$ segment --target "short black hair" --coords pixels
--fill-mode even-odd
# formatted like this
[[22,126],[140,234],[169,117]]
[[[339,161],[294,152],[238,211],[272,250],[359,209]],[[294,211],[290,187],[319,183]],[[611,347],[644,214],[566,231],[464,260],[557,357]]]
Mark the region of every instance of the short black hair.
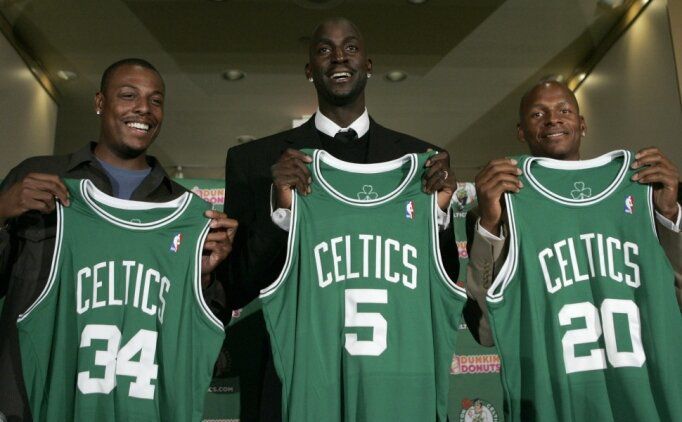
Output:
[[100,86],[100,92],[104,93],[106,89],[112,74],[114,73],[114,71],[120,67],[129,65],[134,66],[138,66],[154,71],[158,75],[162,82],[165,88],[165,83],[160,73],[151,63],[146,60],[138,58],[126,58],[115,62],[108,67],[107,68],[102,75]]

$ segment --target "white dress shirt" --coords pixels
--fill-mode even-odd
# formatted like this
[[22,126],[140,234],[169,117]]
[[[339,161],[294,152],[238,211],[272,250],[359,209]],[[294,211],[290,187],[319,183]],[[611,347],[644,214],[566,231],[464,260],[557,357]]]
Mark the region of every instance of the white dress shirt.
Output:
[[[314,120],[315,126],[317,130],[333,138],[339,132],[344,132],[353,129],[357,134],[358,138],[362,137],[369,131],[370,121],[366,107],[362,114],[346,128],[341,127],[323,114],[318,107]],[[291,209],[279,208],[273,211],[273,205],[275,201],[274,193],[271,185],[271,218],[274,223],[283,230],[288,231],[291,225]],[[438,209],[437,222],[440,231],[445,230],[450,224],[450,215],[449,208],[445,211]]]

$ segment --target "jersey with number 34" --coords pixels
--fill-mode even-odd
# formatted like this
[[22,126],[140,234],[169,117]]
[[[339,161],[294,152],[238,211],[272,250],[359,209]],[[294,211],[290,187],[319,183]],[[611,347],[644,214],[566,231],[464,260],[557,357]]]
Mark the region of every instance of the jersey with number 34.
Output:
[[205,394],[224,333],[222,325],[209,311],[201,295],[200,274],[201,252],[209,221],[202,215],[209,206],[194,195],[187,192],[172,202],[150,203],[116,199],[103,194],[89,180],[66,180],[72,200],[69,207],[57,206],[57,237],[51,272],[45,288],[35,303],[19,317],[18,325],[23,371],[33,419],[43,421],[197,421],[201,419]]

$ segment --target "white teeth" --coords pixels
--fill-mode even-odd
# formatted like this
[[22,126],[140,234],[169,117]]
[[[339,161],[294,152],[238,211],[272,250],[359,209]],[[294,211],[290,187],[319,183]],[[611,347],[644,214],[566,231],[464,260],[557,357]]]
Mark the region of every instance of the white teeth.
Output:
[[345,77],[349,77],[352,75],[348,72],[337,72],[332,75],[332,78],[336,79]]
[[546,135],[546,137],[556,137],[564,135],[564,134],[562,131],[561,133],[557,133],[551,134]]
[[142,130],[147,131],[149,130],[149,125],[142,123],[135,122],[134,122],[127,123],[127,126],[133,128]]

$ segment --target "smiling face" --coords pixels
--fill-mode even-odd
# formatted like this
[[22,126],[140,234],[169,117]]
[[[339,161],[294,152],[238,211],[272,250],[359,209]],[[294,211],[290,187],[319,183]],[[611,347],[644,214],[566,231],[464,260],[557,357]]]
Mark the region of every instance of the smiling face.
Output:
[[313,79],[321,109],[327,105],[334,106],[343,106],[360,102],[364,109],[364,91],[367,79],[367,74],[371,73],[372,63],[367,57],[363,38],[356,27],[348,20],[340,18],[328,20],[319,25],[312,37],[309,52],[309,62],[305,67],[306,76]]
[[95,99],[95,106],[101,117],[101,123],[98,148],[104,157],[115,157],[120,160],[133,159],[144,155],[146,151],[159,134],[163,117],[164,94],[165,90],[163,82],[157,71],[136,65],[125,64],[115,69],[111,74],[103,92],[97,92]]
[[537,85],[523,97],[520,109],[520,122],[518,126],[518,139],[528,144],[532,156],[546,157],[563,160],[578,160],[580,156],[579,152],[581,137],[586,129],[584,118],[580,115],[577,101],[571,90],[563,84],[555,82],[548,82]]

